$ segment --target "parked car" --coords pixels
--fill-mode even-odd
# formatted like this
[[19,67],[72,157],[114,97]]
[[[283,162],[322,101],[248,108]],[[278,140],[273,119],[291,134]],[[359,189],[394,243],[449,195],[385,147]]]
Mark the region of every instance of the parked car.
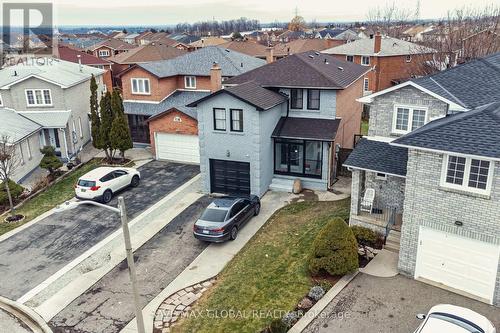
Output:
[[446,304],[442,304],[434,306],[430,309],[427,315],[418,313],[417,318],[423,321],[414,333],[440,333],[444,332],[451,333],[496,333],[496,330],[492,323],[485,317],[469,309],[457,306]]
[[108,167],[99,167],[80,177],[75,186],[75,196],[80,199],[101,201],[103,203],[107,203],[112,200],[113,194],[129,186],[135,187],[139,185],[140,181],[140,172],[132,168]]
[[217,242],[222,242],[228,240],[235,240],[243,225],[254,216],[258,215],[260,211],[260,200],[257,196],[253,196],[247,197],[224,197],[215,199],[207,208],[199,219],[195,223],[193,229],[194,237],[202,241]]

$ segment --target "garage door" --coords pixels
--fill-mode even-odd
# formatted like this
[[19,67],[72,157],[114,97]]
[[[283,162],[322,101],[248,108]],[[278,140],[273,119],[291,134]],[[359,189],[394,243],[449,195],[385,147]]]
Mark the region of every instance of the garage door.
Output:
[[250,164],[246,162],[241,162],[221,160],[210,159],[210,170],[211,192],[215,193],[236,194],[250,194]]
[[196,163],[200,163],[198,135],[187,135],[163,133],[156,132],[155,135],[155,142],[157,157],[159,159],[169,160],[183,162]]
[[450,234],[428,228],[420,227],[419,240],[415,277],[428,279],[482,298],[491,303],[493,298],[495,283],[499,261],[500,251],[500,246]]

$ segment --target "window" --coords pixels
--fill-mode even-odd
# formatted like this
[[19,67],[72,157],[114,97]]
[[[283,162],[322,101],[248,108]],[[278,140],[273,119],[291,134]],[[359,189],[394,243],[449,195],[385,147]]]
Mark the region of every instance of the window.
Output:
[[27,139],[26,142],[27,149],[28,159],[31,160],[32,158],[32,154],[31,147],[29,139]]
[[291,108],[294,109],[302,109],[303,107],[303,89],[291,89]]
[[347,55],[346,57],[346,61],[350,62],[354,62],[354,56],[352,55]]
[[368,66],[370,65],[370,57],[368,56],[361,56],[361,65]]
[[364,81],[363,88],[365,92],[369,91],[369,78],[364,78]]
[[396,106],[393,119],[393,133],[404,134],[417,129],[424,125],[427,120],[427,110],[422,108],[415,108],[403,106]]
[[100,57],[109,57],[110,55],[110,53],[108,49],[102,49],[98,51],[99,58]]
[[1,93],[0,95],[0,106],[3,106],[3,101],[2,100]]
[[25,91],[26,93],[27,105],[30,106],[48,106],[52,105],[51,92],[49,89],[29,89]]
[[411,55],[406,55],[405,59],[407,63],[411,62],[411,58],[412,60]]
[[312,110],[319,110],[320,108],[320,90],[314,89],[308,89],[307,94],[307,99],[308,97],[307,104],[307,109]]
[[133,78],[131,79],[132,85],[132,93],[134,94],[138,94],[149,95],[150,93],[150,83],[149,79],[139,78]]
[[383,173],[378,173],[380,172],[376,173],[376,179],[381,180],[386,180],[387,178],[387,174]]
[[184,78],[185,84],[185,88],[191,89],[195,89],[196,87],[196,77],[194,76],[185,76]]
[[83,138],[83,131],[81,117],[78,118],[78,123],[80,135],[80,138]]
[[243,111],[240,109],[231,109],[230,112],[230,127],[231,131],[238,132],[243,132]]
[[486,193],[490,191],[493,168],[490,161],[465,157],[449,155],[443,159],[443,174],[441,182],[441,186],[466,190],[471,192]]
[[274,147],[274,172],[278,174],[297,175],[312,178],[322,178],[322,151],[323,149],[322,142],[316,141],[296,140],[276,139]]
[[215,108],[213,109],[214,115],[214,130],[221,131],[226,131],[226,109]]

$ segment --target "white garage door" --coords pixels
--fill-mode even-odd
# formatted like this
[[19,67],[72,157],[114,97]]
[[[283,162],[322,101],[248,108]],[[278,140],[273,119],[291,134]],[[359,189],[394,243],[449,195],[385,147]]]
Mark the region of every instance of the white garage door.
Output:
[[163,133],[155,132],[155,142],[157,157],[157,159],[162,159],[183,162],[196,163],[200,163],[199,148],[199,143],[198,136],[194,135],[187,135]]
[[440,283],[453,288],[458,289],[492,302],[499,261],[500,251],[500,246],[454,235],[424,227],[420,227],[415,278],[423,278]]

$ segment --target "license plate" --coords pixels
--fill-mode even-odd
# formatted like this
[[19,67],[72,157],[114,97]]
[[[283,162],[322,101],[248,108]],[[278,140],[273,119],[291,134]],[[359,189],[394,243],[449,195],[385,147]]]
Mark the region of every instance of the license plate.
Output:
[[207,234],[211,233],[210,232],[209,230],[202,230],[202,233]]
[[86,192],[86,189],[81,189],[81,192]]

